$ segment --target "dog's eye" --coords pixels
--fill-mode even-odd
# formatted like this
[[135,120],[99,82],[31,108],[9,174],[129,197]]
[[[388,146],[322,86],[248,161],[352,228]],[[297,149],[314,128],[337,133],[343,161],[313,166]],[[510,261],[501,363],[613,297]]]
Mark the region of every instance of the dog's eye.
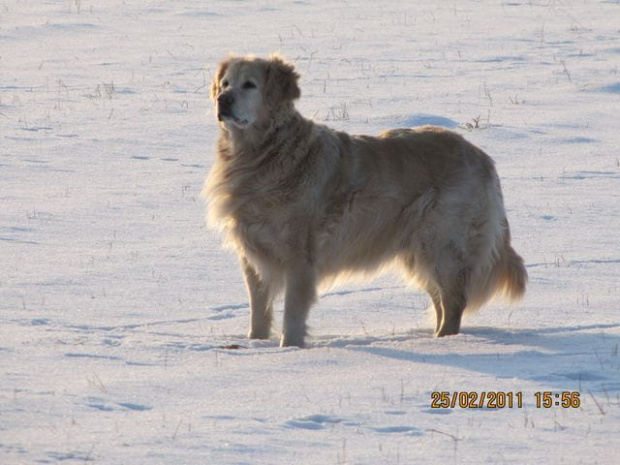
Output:
[[257,87],[254,83],[250,81],[246,81],[243,85],[243,89],[253,89]]
[[221,86],[222,88],[226,88],[230,85],[229,84],[228,80],[223,80],[225,81],[222,81]]

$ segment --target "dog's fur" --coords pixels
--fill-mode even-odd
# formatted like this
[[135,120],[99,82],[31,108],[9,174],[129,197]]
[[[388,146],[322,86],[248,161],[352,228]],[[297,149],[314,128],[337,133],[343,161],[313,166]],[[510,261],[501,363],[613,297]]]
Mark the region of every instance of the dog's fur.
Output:
[[315,123],[299,115],[292,102],[301,96],[294,67],[276,54],[266,60],[252,57],[231,57],[221,64],[210,88],[221,127],[216,160],[205,185],[204,194],[208,199],[210,224],[226,231],[227,243],[237,251],[247,286],[251,309],[250,338],[267,339],[270,335],[274,298],[284,290],[284,319],[281,346],[304,346],[308,311],[317,298],[317,286],[359,274],[370,276],[393,265],[399,265],[410,279],[429,293],[436,315],[435,336],[458,334],[463,311],[476,309],[497,293],[515,301],[524,294],[528,274],[521,258],[512,247],[498,176],[490,157],[456,133],[436,127],[388,130],[377,137],[348,135]]

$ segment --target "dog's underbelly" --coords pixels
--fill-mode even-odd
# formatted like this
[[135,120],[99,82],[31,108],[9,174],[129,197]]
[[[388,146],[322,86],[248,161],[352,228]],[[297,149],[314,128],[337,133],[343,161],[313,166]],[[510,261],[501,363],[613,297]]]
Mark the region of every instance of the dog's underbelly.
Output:
[[403,229],[409,226],[404,222],[402,217],[406,208],[394,201],[375,201],[367,205],[347,210],[339,218],[333,218],[321,229],[317,231],[315,245],[317,270],[321,275],[330,276],[345,273],[351,274],[373,272],[379,267],[392,261],[403,247]]

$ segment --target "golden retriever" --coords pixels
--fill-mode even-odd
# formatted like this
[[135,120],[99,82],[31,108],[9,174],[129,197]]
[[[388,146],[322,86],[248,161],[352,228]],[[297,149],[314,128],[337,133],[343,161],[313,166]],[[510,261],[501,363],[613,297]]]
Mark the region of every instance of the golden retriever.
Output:
[[274,298],[284,291],[284,318],[280,346],[304,346],[309,308],[317,299],[317,287],[357,275],[371,276],[395,265],[430,296],[436,316],[435,336],[457,335],[464,311],[476,309],[496,294],[516,300],[524,294],[528,276],[521,257],[513,250],[499,180],[491,157],[456,133],[437,127],[389,130],[376,137],[346,134],[308,120],[295,110],[294,101],[301,96],[295,67],[276,54],[267,59],[231,56],[221,64],[210,88],[221,127],[215,162],[202,191],[208,202],[209,224],[226,232],[227,244],[237,252],[249,294],[251,312],[249,338],[265,339],[270,337]]

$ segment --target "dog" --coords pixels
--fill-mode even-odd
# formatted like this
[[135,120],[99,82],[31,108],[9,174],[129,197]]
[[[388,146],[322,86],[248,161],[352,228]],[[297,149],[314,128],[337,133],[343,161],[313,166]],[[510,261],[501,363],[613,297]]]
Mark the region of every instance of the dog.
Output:
[[375,137],[342,133],[304,118],[293,105],[301,95],[295,66],[276,53],[266,58],[231,56],[220,64],[210,89],[220,127],[216,158],[202,191],[207,200],[209,225],[225,232],[226,244],[236,251],[248,290],[251,313],[249,339],[269,339],[271,331],[274,299],[284,292],[284,314],[280,345],[304,347],[309,309],[317,301],[317,288],[358,276],[369,278],[395,266],[412,282],[429,294],[436,317],[435,337],[459,334],[463,312],[477,309],[497,294],[515,302],[524,295],[528,276],[522,258],[513,250],[499,179],[491,157],[453,131],[433,126],[388,130]]

